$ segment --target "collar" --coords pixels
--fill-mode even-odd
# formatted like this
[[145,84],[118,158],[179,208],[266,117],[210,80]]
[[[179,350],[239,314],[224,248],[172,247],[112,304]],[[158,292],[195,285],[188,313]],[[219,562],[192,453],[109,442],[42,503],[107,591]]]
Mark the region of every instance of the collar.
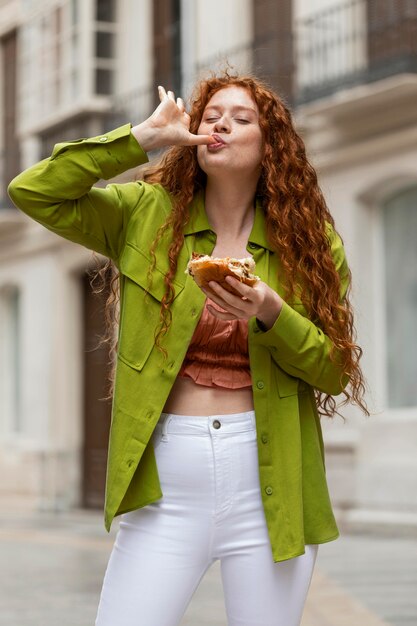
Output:
[[[185,226],[183,231],[185,236],[205,231],[210,231],[214,232],[209,223],[205,208],[204,190],[200,190],[195,195],[190,206],[190,220]],[[262,204],[262,200],[258,197],[256,197],[254,222],[248,240],[248,242],[273,252],[273,249],[267,239],[265,223],[265,216]]]

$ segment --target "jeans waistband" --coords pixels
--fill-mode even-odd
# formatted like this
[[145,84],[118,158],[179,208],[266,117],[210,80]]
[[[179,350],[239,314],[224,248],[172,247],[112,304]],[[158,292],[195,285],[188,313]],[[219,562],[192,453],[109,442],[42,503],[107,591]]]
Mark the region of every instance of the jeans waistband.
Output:
[[219,436],[250,431],[256,431],[256,425],[255,410],[231,414],[215,414],[207,416],[195,415],[194,416],[169,413],[162,413],[156,425],[162,429],[162,434],[166,436],[168,433],[177,434],[216,434]]

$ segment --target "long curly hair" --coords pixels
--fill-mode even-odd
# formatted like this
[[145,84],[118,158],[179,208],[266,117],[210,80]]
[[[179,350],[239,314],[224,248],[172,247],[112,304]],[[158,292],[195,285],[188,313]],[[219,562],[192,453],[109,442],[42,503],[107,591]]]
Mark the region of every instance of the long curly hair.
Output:
[[[348,289],[341,300],[341,282],[332,257],[326,222],[336,228],[318,184],[316,172],[307,159],[304,142],[295,130],[290,111],[283,100],[264,82],[249,74],[241,75],[226,70],[217,75],[213,73],[197,83],[191,96],[188,112],[191,118],[190,132],[197,133],[204,109],[210,99],[217,91],[230,86],[244,87],[248,91],[259,108],[259,123],[263,136],[265,150],[256,195],[261,198],[265,218],[267,235],[272,248],[279,257],[285,274],[285,299],[290,302],[296,291],[307,311],[308,315],[333,342],[330,358],[337,360],[343,372],[349,376],[349,383],[343,392],[344,396],[341,406],[350,402],[359,406],[366,415],[370,415],[363,398],[366,386],[359,363],[363,350],[357,345],[352,306],[349,300],[351,288],[351,272],[347,269]],[[159,329],[156,333],[156,347],[166,356],[166,351],[160,344],[161,338],[168,332],[172,321],[170,307],[174,297],[173,280],[177,270],[177,260],[184,241],[183,229],[190,216],[189,205],[197,191],[205,188],[206,176],[197,163],[197,146],[174,146],[167,149],[156,163],[148,165],[142,170],[141,177],[145,182],[161,184],[171,195],[174,209],[159,230],[150,250],[152,261],[148,274],[149,281],[156,263],[155,251],[164,233],[170,229],[169,270],[165,277],[165,292],[161,302]],[[117,350],[117,339],[114,330],[118,317],[109,313],[118,309],[118,274],[115,270],[111,283],[111,292],[106,304],[107,336],[102,340],[110,342],[109,398],[113,393],[114,373]],[[333,396],[314,390],[319,414],[331,417],[338,413],[336,402]],[[105,276],[111,260],[96,275]]]

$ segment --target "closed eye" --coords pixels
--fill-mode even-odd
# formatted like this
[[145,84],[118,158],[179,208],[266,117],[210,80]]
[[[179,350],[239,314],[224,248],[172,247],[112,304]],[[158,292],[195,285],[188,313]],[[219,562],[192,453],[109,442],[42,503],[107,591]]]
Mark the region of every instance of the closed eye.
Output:
[[[245,119],[241,118],[236,118],[236,122],[237,121],[241,123],[246,123],[246,124],[250,123],[250,120]],[[216,117],[211,117],[204,120],[207,122],[213,122],[220,118]]]

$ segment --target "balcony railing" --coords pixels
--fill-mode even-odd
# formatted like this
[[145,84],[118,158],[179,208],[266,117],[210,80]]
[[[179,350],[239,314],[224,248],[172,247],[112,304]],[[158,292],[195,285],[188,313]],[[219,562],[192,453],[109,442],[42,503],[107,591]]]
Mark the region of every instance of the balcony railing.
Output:
[[[262,37],[233,48],[220,50],[216,55],[198,63],[192,70],[181,76],[181,96],[186,96],[192,82],[207,70],[220,69],[228,64],[241,72],[249,71],[264,78],[294,107],[316,100],[356,85],[366,84],[401,73],[417,73],[417,2],[393,2],[389,0],[346,0],[297,22],[292,32],[281,33],[276,24],[270,24],[270,31]],[[153,110],[157,101],[156,85],[152,84],[135,91],[114,96],[110,115],[99,113],[103,123],[103,132],[129,121],[136,123],[146,118]],[[9,152],[0,154],[0,208],[10,205],[5,191],[8,181],[16,169],[15,164],[18,157]],[[165,86],[173,89],[168,77]],[[64,127],[61,123],[58,133],[63,133]],[[81,128],[77,136],[85,136]],[[48,144],[45,154],[51,152]],[[76,132],[71,127],[72,137]]]
[[[293,61],[291,57],[278,59],[275,64],[261,62],[263,58],[268,57],[268,51],[276,49],[278,38],[282,46],[282,35],[272,32],[267,34],[262,38],[245,44],[221,50],[217,53],[201,61],[195,65],[193,71],[181,74],[181,91],[175,95],[180,95],[186,99],[193,84],[200,77],[206,75],[211,71],[219,71],[227,68],[232,72],[237,69],[240,73],[252,72],[264,79],[291,103],[292,97],[292,90],[290,86],[294,72]],[[136,90],[113,97],[112,111],[105,121],[106,126],[112,125],[114,127],[127,121],[138,122],[150,115],[158,103],[156,85],[152,84]],[[162,81],[166,89],[174,89],[177,76],[167,77],[165,81]],[[292,34],[290,32],[287,37],[291,38]]]
[[[276,53],[278,40],[282,43],[283,34],[274,32],[274,24],[264,37],[230,49],[225,49],[197,64],[192,72],[182,77],[182,91],[189,87],[190,83],[207,70],[219,68],[229,64],[242,72],[251,71],[263,77],[293,106],[304,104],[356,85],[365,84],[404,72],[417,73],[417,2],[392,3],[387,0],[347,0],[295,23],[294,32],[288,34],[285,49],[289,51],[286,58]],[[121,121],[144,119],[155,107],[155,86],[150,86],[114,100],[113,119]]]
[[368,0],[349,0],[298,22],[296,30],[294,55],[296,67],[295,104],[302,104],[328,95],[351,86],[370,83],[403,72],[417,72],[417,2],[394,3],[383,0],[372,2]]

